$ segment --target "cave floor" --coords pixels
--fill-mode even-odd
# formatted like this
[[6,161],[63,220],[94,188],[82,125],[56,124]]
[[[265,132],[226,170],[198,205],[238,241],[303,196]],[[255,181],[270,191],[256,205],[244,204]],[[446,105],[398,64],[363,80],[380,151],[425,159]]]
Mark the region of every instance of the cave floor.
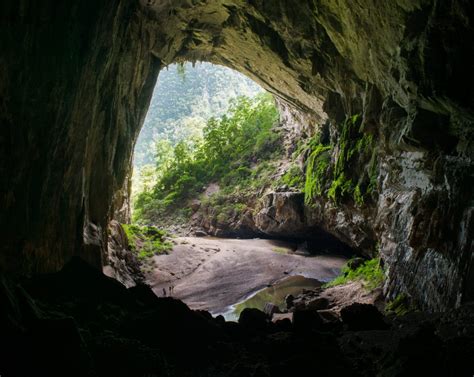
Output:
[[215,314],[224,312],[231,306],[260,290],[276,283],[289,276],[302,276],[324,282],[331,280],[337,276],[346,259],[342,256],[326,254],[312,255],[294,252],[297,245],[289,242],[265,239],[238,239],[207,237],[180,237],[174,239],[174,249],[167,255],[154,256],[152,272],[148,273],[147,281],[157,296],[169,295],[169,287],[173,286],[173,296],[183,301],[192,309],[206,310]]

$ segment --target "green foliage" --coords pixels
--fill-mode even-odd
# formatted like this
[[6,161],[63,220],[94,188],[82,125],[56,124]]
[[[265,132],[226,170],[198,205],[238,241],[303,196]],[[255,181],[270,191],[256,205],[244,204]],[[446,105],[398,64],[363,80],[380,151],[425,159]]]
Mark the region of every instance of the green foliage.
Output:
[[242,214],[247,207],[244,203],[224,203],[222,204],[218,204],[213,207],[213,210],[216,215],[217,222],[222,224],[226,224],[230,222],[237,217]]
[[377,165],[376,152],[374,148],[372,154],[368,172],[369,183],[367,187],[366,193],[367,195],[371,195],[376,191],[377,185]]
[[393,299],[386,303],[385,310],[386,314],[391,315],[402,316],[414,312],[419,311],[416,305],[415,306],[408,297],[404,294],[399,294]]
[[[342,200],[351,198],[357,206],[362,206],[368,196],[375,192],[377,181],[377,164],[373,136],[362,130],[361,116],[357,114],[347,118],[340,127],[340,135],[337,145],[332,147],[321,144],[316,136],[311,140],[308,149],[310,153],[307,161],[305,189],[305,204],[310,205],[315,197],[326,194],[328,198],[336,204],[340,204]],[[364,167],[370,157],[369,171],[358,172],[357,167]],[[335,159],[332,164],[329,150],[335,150]]]
[[142,130],[137,141],[134,153],[134,166],[136,171],[145,164],[154,164],[155,144],[157,140],[168,140],[173,147],[180,141],[201,137],[203,129],[211,116],[220,117],[225,114],[232,98],[243,95],[252,97],[263,91],[258,85],[243,75],[228,68],[208,63],[183,63],[170,66],[160,72],[159,76]]
[[277,253],[280,254],[288,254],[288,249],[283,247],[272,247],[272,251]]
[[[168,211],[174,209],[188,199],[196,197],[206,185],[212,182],[219,182],[220,186],[229,186],[236,190],[240,187],[250,189],[254,188],[256,184],[266,183],[269,179],[268,173],[270,165],[265,163],[281,152],[280,135],[272,128],[279,118],[272,95],[264,94],[254,98],[240,97],[233,101],[227,114],[220,119],[211,118],[204,129],[202,139],[193,141],[182,141],[176,144],[171,153],[167,152],[167,157],[157,159],[157,181],[152,191],[139,194],[134,205],[134,220],[146,222],[157,219]],[[229,211],[222,211],[222,217],[231,215]],[[253,161],[258,161],[257,168],[250,167]]]
[[345,284],[352,281],[362,281],[366,289],[372,290],[382,285],[384,277],[383,271],[380,266],[380,262],[379,258],[375,258],[365,262],[365,263],[354,270],[350,269],[346,264],[341,270],[341,274],[333,280],[325,285],[325,287],[331,287],[339,285]]
[[354,201],[358,206],[362,206],[364,202],[364,199],[360,189],[360,187],[361,186],[357,185],[354,190]]
[[166,253],[172,249],[172,243],[166,240],[166,232],[150,226],[140,226],[132,224],[122,224],[122,228],[123,228],[127,237],[129,249],[136,253],[137,253],[139,259],[143,259],[151,257],[155,255]]
[[307,162],[306,173],[306,177],[304,189],[305,197],[305,202],[308,206],[313,202],[314,197],[322,195],[325,182],[325,177],[330,164],[330,156],[329,152],[332,148],[329,146],[325,146],[315,142],[310,142],[311,151]]
[[[352,196],[353,199],[357,206],[362,206],[366,197],[374,191],[376,183],[376,155],[374,145],[373,135],[363,131],[360,115],[355,115],[346,119],[342,126],[341,135],[339,141],[339,152],[335,164],[334,175],[334,179],[328,192],[328,197],[338,204],[343,198]],[[370,155],[371,157],[369,172],[361,174],[357,177],[359,182],[346,178],[353,175],[353,168],[357,166],[364,166]]]
[[351,179],[346,179],[344,171],[337,176],[337,178],[333,180],[330,187],[328,191],[328,198],[332,200],[335,203],[339,203],[340,199],[346,196],[351,193],[352,193],[353,189],[353,184]]
[[355,116],[348,117],[343,124],[339,141],[339,152],[335,163],[334,174],[334,178],[328,192],[328,197],[335,203],[339,203],[341,199],[353,193],[354,189],[352,180],[346,178],[345,172],[352,158],[362,145],[358,139],[354,137],[354,130],[358,125],[359,115],[353,115]]
[[291,188],[302,191],[304,188],[305,181],[303,172],[301,170],[297,165],[292,165],[278,181],[278,185],[286,185]]

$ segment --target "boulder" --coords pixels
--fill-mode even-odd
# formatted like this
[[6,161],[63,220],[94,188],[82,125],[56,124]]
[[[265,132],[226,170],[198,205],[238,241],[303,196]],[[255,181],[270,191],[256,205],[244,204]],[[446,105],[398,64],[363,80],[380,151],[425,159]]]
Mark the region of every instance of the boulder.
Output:
[[324,297],[318,297],[316,298],[311,300],[306,303],[306,308],[309,310],[320,310],[327,309],[329,305],[330,304],[328,299]]
[[285,302],[287,306],[287,309],[289,309],[293,307],[294,303],[294,296],[290,294],[285,297]]
[[109,223],[108,230],[107,252],[105,258],[103,269],[104,274],[117,280],[127,287],[131,287],[145,280],[140,268],[140,262],[137,257],[136,253],[132,252],[129,247],[129,243],[122,225],[117,221],[114,220]]
[[206,231],[201,230],[196,230],[194,233],[195,236],[198,237],[204,237],[209,235],[205,232]]
[[319,310],[317,311],[321,318],[327,323],[334,323],[339,321],[339,315],[333,310],[327,309],[325,310]]
[[341,318],[343,322],[349,330],[358,331],[387,329],[387,325],[384,320],[384,316],[378,310],[374,305],[358,303],[354,303],[341,309]]
[[293,313],[291,312],[289,313],[277,313],[273,314],[272,318],[272,322],[275,323],[279,321],[289,320],[290,322],[290,324],[293,320]]
[[270,192],[262,199],[263,207],[254,217],[256,227],[262,232],[269,235],[290,236],[301,233],[305,230],[304,209],[304,194],[297,192]]
[[298,310],[293,313],[293,325],[296,332],[304,332],[314,330],[319,330],[323,326],[324,322],[316,311],[306,310]]
[[272,303],[266,303],[263,311],[265,314],[271,318],[273,314],[277,313],[281,313],[281,312],[280,308]]
[[238,322],[244,329],[250,332],[260,332],[265,330],[268,326],[267,317],[265,313],[257,309],[253,308],[245,308],[241,313]]

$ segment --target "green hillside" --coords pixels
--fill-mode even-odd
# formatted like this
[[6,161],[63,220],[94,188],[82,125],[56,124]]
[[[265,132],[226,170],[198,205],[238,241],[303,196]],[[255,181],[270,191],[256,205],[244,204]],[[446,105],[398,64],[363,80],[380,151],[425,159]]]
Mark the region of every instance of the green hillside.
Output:
[[147,164],[155,164],[155,142],[160,139],[167,139],[173,145],[184,139],[200,134],[207,121],[211,117],[219,117],[223,115],[228,107],[231,99],[241,95],[252,97],[263,90],[251,80],[239,73],[230,69],[208,63],[196,63],[194,67],[191,63],[186,63],[183,70],[179,70],[177,65],[172,65],[160,73],[153,95],[144,125],[136,144],[134,156],[134,167],[139,169]]

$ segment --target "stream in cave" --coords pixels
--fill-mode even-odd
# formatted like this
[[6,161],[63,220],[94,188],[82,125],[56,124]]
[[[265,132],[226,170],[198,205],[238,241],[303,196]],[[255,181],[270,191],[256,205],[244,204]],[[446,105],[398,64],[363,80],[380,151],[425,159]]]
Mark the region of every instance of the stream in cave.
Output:
[[169,295],[169,290],[172,286],[172,296],[182,300],[193,309],[208,310],[214,315],[223,314],[227,320],[236,320],[240,312],[247,306],[262,309],[267,301],[282,306],[287,294],[299,294],[305,289],[317,287],[337,276],[346,259],[341,255],[321,254],[311,255],[307,253],[296,251],[297,245],[286,241],[262,239],[230,239],[210,237],[179,237],[174,239],[174,249],[167,255],[157,255],[151,261],[151,269],[146,278],[157,296]]

